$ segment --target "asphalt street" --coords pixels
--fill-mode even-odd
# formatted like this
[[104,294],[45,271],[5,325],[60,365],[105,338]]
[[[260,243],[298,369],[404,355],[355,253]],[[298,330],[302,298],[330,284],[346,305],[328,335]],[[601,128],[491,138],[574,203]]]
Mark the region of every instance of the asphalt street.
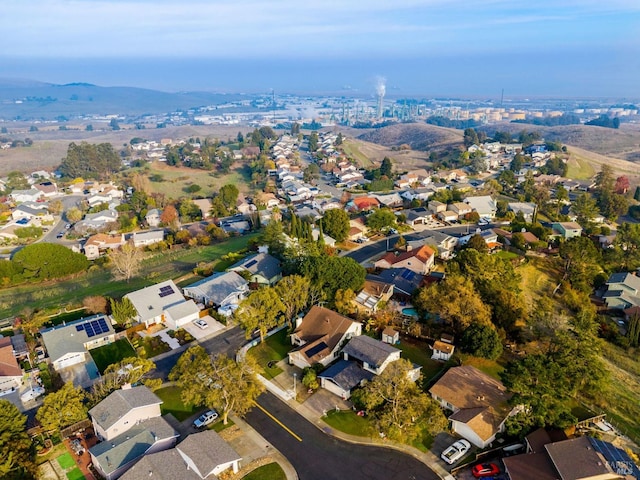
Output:
[[[342,480],[346,479],[361,480],[435,480],[440,478],[421,462],[406,454],[395,450],[374,446],[358,445],[342,441],[324,433],[284,403],[269,393],[263,393],[258,400],[259,407],[253,408],[244,420],[285,456],[297,471],[300,480]],[[262,410],[266,410],[270,416]]]

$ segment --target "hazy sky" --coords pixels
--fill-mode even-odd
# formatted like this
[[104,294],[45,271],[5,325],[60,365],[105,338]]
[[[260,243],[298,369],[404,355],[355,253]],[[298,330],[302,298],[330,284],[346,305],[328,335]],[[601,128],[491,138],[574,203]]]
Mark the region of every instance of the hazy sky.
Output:
[[[499,84],[523,94],[577,94],[640,96],[640,0],[230,0],[3,0],[0,16],[0,56],[7,60],[0,76],[24,76],[43,81],[90,81],[105,84],[160,86],[160,79],[144,79],[143,72],[114,72],[115,59],[131,59],[126,64],[135,69],[135,59],[163,61],[178,59],[192,66],[203,60],[210,65],[217,60],[230,67],[255,60],[267,70],[270,60],[275,71],[256,72],[285,82],[287,70],[295,71],[313,87],[313,78],[304,78],[304,65],[326,65],[334,62],[346,70],[357,67],[340,80],[340,71],[332,71],[336,86],[357,81],[356,74],[360,72],[362,89],[378,74],[401,89],[417,89],[406,76],[417,76],[425,87],[445,93],[462,93],[467,81],[470,92],[486,82],[494,92]],[[198,88],[198,71],[192,70],[166,76],[164,89]],[[81,64],[92,66],[84,71],[85,78],[67,78],[64,74],[82,75]],[[225,80],[215,88],[233,88],[233,83]],[[55,69],[53,60],[67,67]],[[103,72],[96,66],[103,60]]]

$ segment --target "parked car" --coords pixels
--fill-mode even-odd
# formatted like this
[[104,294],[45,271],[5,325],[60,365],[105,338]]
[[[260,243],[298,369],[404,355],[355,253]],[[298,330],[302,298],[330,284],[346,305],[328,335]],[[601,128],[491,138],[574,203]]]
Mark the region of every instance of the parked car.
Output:
[[65,234],[63,233],[65,232],[59,232],[56,236],[56,238],[61,239],[59,238],[63,238]]
[[480,478],[494,476],[500,473],[500,469],[496,464],[492,463],[486,463],[482,464],[475,465],[472,469],[472,473],[475,478]]
[[463,457],[469,451],[471,447],[470,443],[466,440],[462,439],[462,440],[457,441],[442,452],[441,457],[447,464],[452,465]]
[[215,410],[209,410],[196,419],[193,423],[193,426],[198,429],[202,428],[208,425],[217,419],[219,415]]
[[194,324],[200,328],[202,329],[206,329],[208,327],[208,323],[204,320],[203,319],[199,319],[195,321],[194,320]]

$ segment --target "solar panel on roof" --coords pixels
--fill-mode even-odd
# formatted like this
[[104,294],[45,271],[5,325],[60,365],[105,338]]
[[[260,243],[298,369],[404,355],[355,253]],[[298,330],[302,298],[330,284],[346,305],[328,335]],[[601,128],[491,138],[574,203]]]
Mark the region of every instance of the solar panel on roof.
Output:
[[245,268],[249,268],[255,265],[256,263],[257,265],[257,260],[253,259],[255,260],[252,260],[245,265]]
[[109,331],[109,329],[104,318],[102,318],[98,320],[98,324],[99,324],[101,328],[103,333],[105,333]]
[[85,331],[88,337],[90,338],[96,335],[93,329],[90,325],[87,324],[85,327]]
[[329,347],[323,342],[320,342],[320,343],[309,349],[306,353],[307,357],[311,358],[312,357],[323,350]]
[[76,331],[82,331],[84,329],[84,325],[80,324],[82,325],[76,325]]
[[170,286],[165,286],[161,288],[160,287],[160,291],[159,296],[162,298],[169,295],[173,294],[174,292],[173,288]]
[[93,320],[95,321],[91,321],[91,327],[93,328],[94,332],[96,335],[102,333],[102,329],[97,320]]

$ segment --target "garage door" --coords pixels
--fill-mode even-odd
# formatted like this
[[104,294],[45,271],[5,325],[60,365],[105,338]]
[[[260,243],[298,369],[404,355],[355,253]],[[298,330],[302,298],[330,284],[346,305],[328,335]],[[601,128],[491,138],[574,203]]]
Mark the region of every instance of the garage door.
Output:
[[84,353],[75,353],[77,354],[72,354],[57,362],[56,363],[57,366],[56,369],[60,369],[74,365],[83,362],[85,358]]

